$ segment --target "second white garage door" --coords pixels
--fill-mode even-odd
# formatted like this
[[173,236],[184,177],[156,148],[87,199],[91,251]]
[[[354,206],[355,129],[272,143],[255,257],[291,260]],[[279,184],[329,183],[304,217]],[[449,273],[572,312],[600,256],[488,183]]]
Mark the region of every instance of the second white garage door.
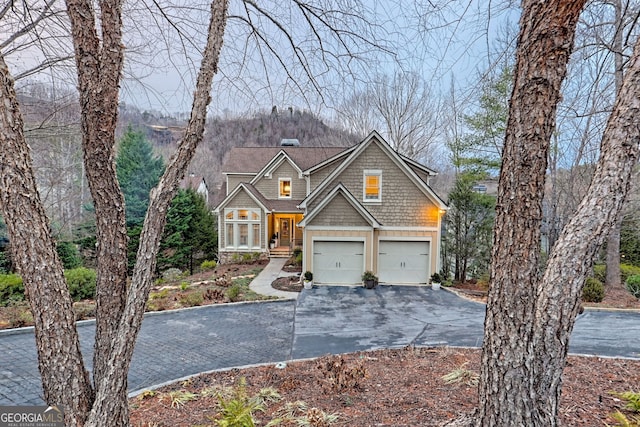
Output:
[[364,266],[364,243],[360,241],[314,241],[313,264],[314,282],[329,284],[356,284],[360,282]]
[[392,284],[427,284],[430,270],[430,242],[426,241],[379,241],[378,274],[380,281]]

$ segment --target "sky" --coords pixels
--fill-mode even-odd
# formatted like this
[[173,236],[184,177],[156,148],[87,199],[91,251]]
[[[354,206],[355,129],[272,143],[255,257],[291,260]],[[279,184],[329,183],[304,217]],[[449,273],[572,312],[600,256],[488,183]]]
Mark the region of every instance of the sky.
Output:
[[[447,93],[453,81],[457,88],[471,87],[495,59],[489,52],[497,49],[497,40],[505,37],[503,28],[517,21],[518,8],[508,8],[509,1],[458,0],[310,0],[304,4],[343,12],[322,14],[319,9],[295,7],[300,3],[264,0],[257,3],[260,10],[240,0],[230,0],[229,18],[218,72],[213,85],[210,112],[217,116],[250,114],[271,109],[275,105],[282,109],[290,107],[307,110],[324,117],[331,117],[344,99],[370,84],[378,76],[404,71],[420,74],[436,93]],[[205,0],[142,0],[125,2],[123,14],[123,40],[126,50],[120,101],[144,110],[152,110],[169,115],[189,112],[209,16],[209,3]],[[38,63],[66,55],[72,58],[72,48],[68,38],[52,37],[65,33],[64,2],[57,0],[57,16],[40,24],[37,30],[8,44],[8,39],[28,17],[37,16],[42,0],[28,0],[19,4],[12,21],[6,16],[0,22],[0,46],[14,76],[18,76]],[[75,86],[74,62],[70,60],[57,68],[19,79],[19,84],[39,83]],[[319,20],[341,31],[339,40]]]
[[[416,2],[370,0],[365,4],[359,19],[351,19],[347,23],[335,16],[335,24],[354,31],[361,39],[350,34],[345,39],[351,51],[357,53],[361,60],[347,58],[344,51],[336,47],[338,42],[320,28],[323,45],[329,53],[321,54],[319,45],[298,10],[285,8],[281,2],[264,2],[263,6],[286,28],[294,42],[294,49],[287,38],[268,20],[252,14],[252,20],[265,38],[259,43],[249,35],[247,24],[231,17],[227,26],[218,74],[213,85],[211,111],[217,115],[250,113],[276,105],[280,108],[292,107],[327,114],[347,96],[370,83],[377,74],[391,75],[398,70],[417,72],[438,91],[447,92],[453,80],[457,86],[472,85],[493,59],[488,52],[503,34],[501,28],[516,19],[517,10],[494,10],[488,19],[487,2],[442,2],[442,7],[421,6]],[[189,22],[189,44],[173,38],[170,46],[154,50],[151,58],[149,49],[136,48],[129,51],[121,100],[144,109],[151,109],[170,113],[189,110],[200,55],[198,49],[203,45],[208,6],[204,3],[198,6],[195,18],[192,14],[182,15],[183,22]],[[322,94],[307,77],[295,55],[301,51]],[[231,1],[230,16],[241,16],[245,11],[238,9],[241,3]],[[144,37],[135,30],[127,36],[139,40]],[[364,29],[364,19],[373,25]],[[336,53],[344,56],[338,58],[331,55]]]

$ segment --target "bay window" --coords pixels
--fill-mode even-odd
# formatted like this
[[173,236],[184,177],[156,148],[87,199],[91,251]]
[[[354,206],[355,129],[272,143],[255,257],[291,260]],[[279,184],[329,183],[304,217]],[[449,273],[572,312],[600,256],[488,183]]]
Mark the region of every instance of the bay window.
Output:
[[262,227],[260,210],[256,209],[237,209],[229,208],[225,210],[225,247],[229,249],[246,250],[257,250],[261,249],[261,234]]

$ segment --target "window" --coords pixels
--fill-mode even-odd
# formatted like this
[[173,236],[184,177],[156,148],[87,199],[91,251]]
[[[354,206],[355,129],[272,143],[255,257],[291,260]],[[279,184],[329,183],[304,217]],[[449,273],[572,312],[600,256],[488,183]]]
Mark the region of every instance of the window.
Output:
[[291,198],[291,179],[289,178],[280,178],[279,181],[279,198]]
[[252,237],[253,235],[252,247],[260,247],[261,236],[260,231],[260,224],[253,224]]
[[249,236],[249,231],[248,224],[238,224],[239,236],[239,243],[238,247],[243,248],[248,248]]
[[226,231],[225,238],[226,242],[226,247],[233,247],[234,245],[234,224],[232,223],[227,223],[226,226]]
[[364,183],[363,200],[366,202],[377,202],[381,201],[381,178],[382,172],[378,170],[364,170]]
[[225,209],[225,247],[229,249],[261,249],[261,232],[262,228],[261,217],[261,213],[259,209]]

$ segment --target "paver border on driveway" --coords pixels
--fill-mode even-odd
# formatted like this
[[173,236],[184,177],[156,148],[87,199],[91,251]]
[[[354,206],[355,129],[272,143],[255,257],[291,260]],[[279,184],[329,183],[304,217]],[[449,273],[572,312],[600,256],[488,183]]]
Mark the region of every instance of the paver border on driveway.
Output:
[[[482,343],[485,304],[468,301],[450,292],[426,287],[381,285],[371,291],[360,287],[324,286],[302,291],[297,300],[212,305],[188,309],[146,314],[136,346],[129,375],[129,390],[138,390],[208,371],[264,363],[269,363],[380,348],[395,348],[410,345],[479,347]],[[640,336],[636,333],[640,318],[640,312],[603,311],[587,310],[577,319],[571,339],[570,352],[576,354],[618,357],[640,358]],[[0,405],[17,405],[42,404],[42,393],[36,358],[35,341],[32,328],[0,333]],[[94,322],[82,322],[78,326],[85,363],[91,368]]]

